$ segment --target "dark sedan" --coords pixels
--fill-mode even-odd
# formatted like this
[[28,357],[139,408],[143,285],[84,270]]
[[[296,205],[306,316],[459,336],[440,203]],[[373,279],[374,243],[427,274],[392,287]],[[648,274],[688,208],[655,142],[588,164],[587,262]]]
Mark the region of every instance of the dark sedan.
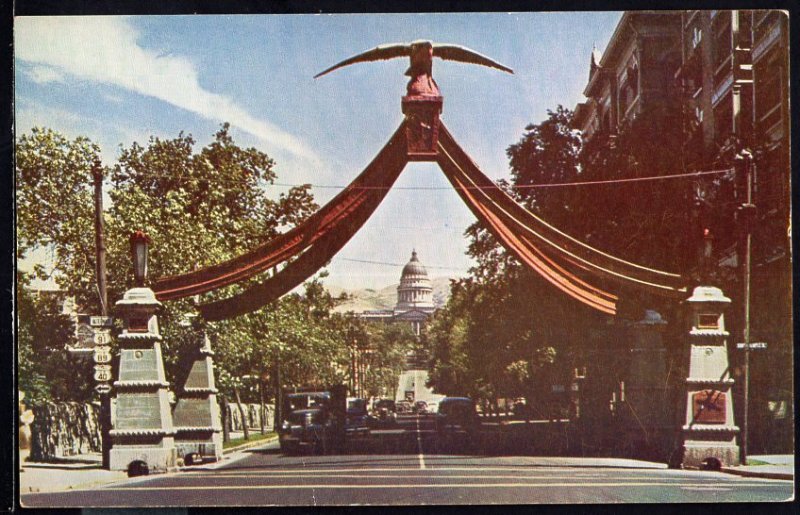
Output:
[[440,434],[462,432],[473,433],[480,429],[481,422],[477,412],[475,403],[472,399],[464,397],[447,397],[438,404],[438,411],[435,418],[435,425],[436,431]]
[[324,452],[331,435],[331,421],[326,410],[317,408],[292,411],[288,416],[278,431],[281,450],[289,455],[299,452],[302,448],[308,448],[316,452]]

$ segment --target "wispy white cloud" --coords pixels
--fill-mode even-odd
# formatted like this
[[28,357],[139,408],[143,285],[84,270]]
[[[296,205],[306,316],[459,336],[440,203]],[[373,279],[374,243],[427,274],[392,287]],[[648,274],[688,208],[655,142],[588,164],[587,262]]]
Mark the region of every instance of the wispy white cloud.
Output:
[[39,82],[53,82],[71,76],[84,80],[121,87],[140,94],[150,96],[214,121],[229,121],[231,125],[297,157],[319,163],[319,158],[304,142],[267,121],[256,118],[231,99],[202,87],[198,79],[198,70],[188,58],[144,48],[138,44],[139,35],[135,27],[125,17],[91,16],[87,17],[18,17],[15,21],[15,58],[34,65],[25,72],[33,80]]
[[54,82],[60,83],[64,81],[64,75],[56,69],[49,66],[36,65],[25,70],[25,73],[30,79],[39,84]]

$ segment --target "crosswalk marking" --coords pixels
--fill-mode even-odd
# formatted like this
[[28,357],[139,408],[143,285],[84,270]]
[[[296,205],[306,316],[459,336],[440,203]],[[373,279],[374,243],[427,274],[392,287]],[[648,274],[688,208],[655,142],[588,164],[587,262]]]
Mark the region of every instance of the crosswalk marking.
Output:
[[[344,474],[327,472],[289,471],[270,471],[258,474],[248,473],[224,474],[180,475],[171,476],[171,479],[184,479],[189,480],[199,478],[263,478],[267,479],[320,477],[333,479],[342,478],[361,478],[365,479],[380,478],[396,478],[473,479],[496,479],[555,480],[560,479],[551,475],[533,475],[529,476],[516,474],[512,475],[487,475],[478,473],[469,475],[441,474]],[[623,477],[612,478],[618,481],[624,480],[689,482],[693,484],[699,481],[710,482],[720,482],[715,478],[692,478],[688,477],[678,478],[643,478],[639,476]]]
[[[431,484],[358,484],[357,489],[390,489],[455,488],[555,488],[576,487],[589,488],[610,487],[625,487],[640,486],[644,487],[663,486],[676,486],[672,482],[609,482],[597,483],[575,482],[543,483],[453,483]],[[238,485],[215,485],[211,487],[207,485],[175,486],[138,486],[126,488],[118,487],[104,488],[103,491],[167,491],[190,490],[206,490],[210,488],[217,490],[262,490],[285,489],[351,489],[355,486],[351,484],[323,484]],[[762,482],[746,486],[765,486]],[[776,483],[770,486],[783,486]]]

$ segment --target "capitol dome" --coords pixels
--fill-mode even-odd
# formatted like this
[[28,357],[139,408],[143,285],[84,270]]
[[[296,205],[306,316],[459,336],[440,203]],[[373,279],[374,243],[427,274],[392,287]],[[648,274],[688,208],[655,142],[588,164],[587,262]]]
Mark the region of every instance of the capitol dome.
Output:
[[398,288],[398,301],[394,311],[401,312],[413,310],[430,311],[434,310],[431,281],[428,277],[427,271],[418,258],[416,251],[412,251],[412,255],[410,261],[404,266]]

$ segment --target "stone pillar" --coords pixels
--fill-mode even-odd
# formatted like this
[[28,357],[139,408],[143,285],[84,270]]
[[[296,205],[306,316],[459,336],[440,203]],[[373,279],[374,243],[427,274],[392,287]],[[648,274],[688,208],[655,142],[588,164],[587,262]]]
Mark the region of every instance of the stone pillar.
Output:
[[735,466],[739,464],[739,446],[735,443],[739,428],[735,426],[731,390],[734,381],[731,377],[726,338],[729,334],[725,329],[724,309],[731,301],[717,287],[697,286],[687,301],[691,310],[691,328],[688,339],[690,360],[688,377],[686,381],[686,422],[683,428],[683,466],[700,467],[707,465]]
[[670,451],[668,441],[670,435],[669,408],[667,396],[666,351],[663,344],[663,334],[666,324],[659,313],[653,310],[646,310],[644,318],[632,324],[632,342],[629,369],[625,389],[627,413],[626,430],[631,448],[636,450],[637,457],[659,460],[667,460]]
[[[208,335],[203,331],[203,343],[197,352],[197,356],[191,367],[180,397],[173,411],[173,418],[175,426],[177,456],[183,458],[190,455],[196,455],[204,460],[209,459],[215,461],[221,459],[223,450],[221,416],[216,396],[218,391],[215,386],[213,367],[213,353]],[[187,465],[191,464],[186,460]]]
[[[443,98],[438,95],[420,95],[410,94],[402,98],[402,111],[405,115],[406,121],[407,156],[410,161],[434,161],[439,153],[437,148],[440,122],[439,117],[442,110]],[[407,292],[406,297],[408,301],[412,301],[412,294]]]
[[127,291],[121,300],[116,303],[116,308],[125,326],[118,338],[120,355],[118,379],[114,384],[117,392],[114,413],[114,428],[111,432],[113,443],[110,459],[110,470],[128,470],[132,462],[145,462],[150,473],[167,471],[175,467],[176,455],[172,417],[168,394],[168,383],[165,377],[157,318],[155,311],[161,305],[150,288],[136,287]]

